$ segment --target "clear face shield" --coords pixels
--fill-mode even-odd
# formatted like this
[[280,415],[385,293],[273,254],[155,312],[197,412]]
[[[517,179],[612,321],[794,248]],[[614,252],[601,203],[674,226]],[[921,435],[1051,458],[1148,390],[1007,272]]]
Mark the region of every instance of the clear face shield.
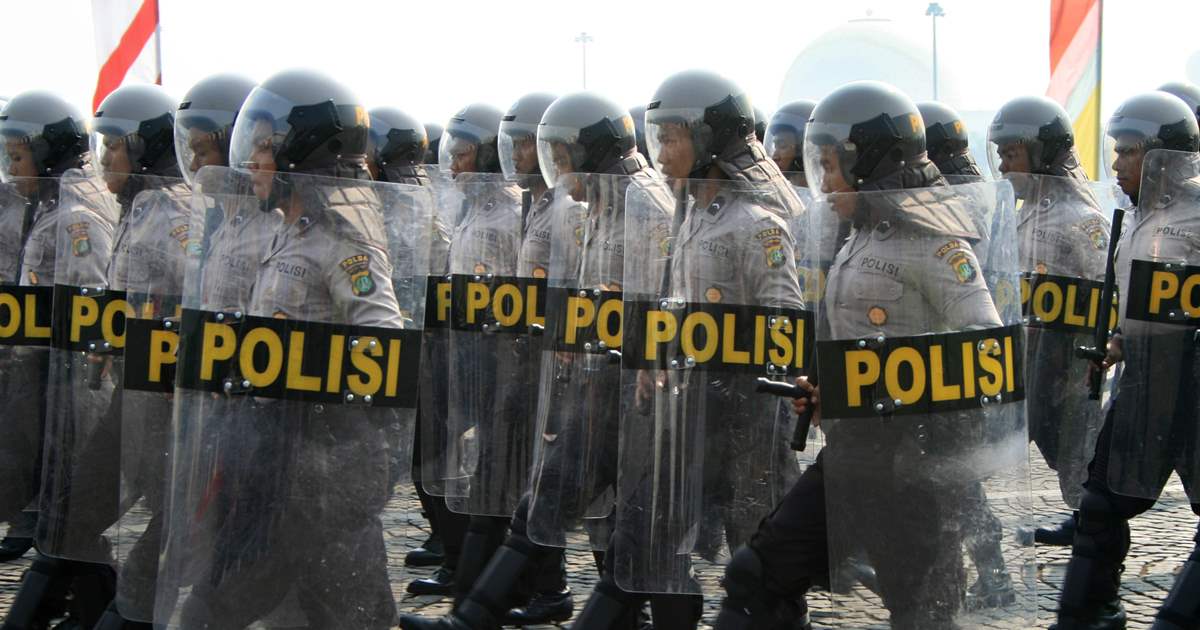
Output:
[[234,123],[235,114],[227,111],[185,108],[178,110],[175,118],[174,137],[177,159],[180,170],[188,184],[192,185],[197,171],[205,166],[226,166],[229,158],[227,148],[231,129]]
[[38,168],[34,158],[34,142],[41,132],[40,125],[32,125],[18,121],[7,120],[0,123],[0,182],[14,185],[21,194],[28,195],[36,191],[36,184],[32,179],[44,174],[38,172]]
[[1029,173],[1034,171],[1031,149],[1039,150],[1040,143],[1036,141],[1040,128],[1034,125],[999,122],[994,122],[988,127],[987,148],[988,165],[994,179],[1001,179],[1005,175],[1011,173]]
[[94,168],[97,174],[106,184],[111,193],[120,194],[131,175],[138,174],[142,171],[138,165],[145,151],[144,141],[138,133],[140,121],[104,117],[94,119],[90,142]]
[[856,158],[857,148],[849,139],[850,125],[834,123],[815,123],[808,124],[803,149],[803,160],[807,183],[815,199],[826,201],[844,220],[852,218],[855,208],[855,183],[849,180],[846,171]]
[[539,169],[537,145],[537,126],[513,121],[506,121],[501,124],[498,140],[499,157],[502,171],[507,180],[526,185],[531,176],[539,176]]
[[[563,127],[544,126],[539,130],[537,144],[537,157],[542,175],[548,187],[553,188],[572,182],[577,182],[579,178],[571,178],[567,177],[576,171],[576,165],[582,163],[586,151],[582,145],[578,144],[578,130]],[[570,191],[574,197],[576,191]]]
[[682,179],[690,176],[701,154],[707,147],[697,147],[692,131],[703,120],[703,110],[698,108],[681,108],[677,109],[653,109],[647,111],[645,132],[649,158],[657,170],[668,177]]
[[1143,178],[1143,166],[1146,153],[1153,148],[1149,140],[1158,136],[1160,124],[1138,119],[1114,116],[1108,123],[1104,137],[1104,167],[1108,176],[1114,178],[1121,189],[1132,198],[1137,198]]
[[288,118],[295,104],[260,86],[253,90],[244,103],[231,135],[228,162],[231,167],[248,172],[256,196],[263,200],[268,200],[274,183],[274,176],[278,169],[277,154],[291,128]]

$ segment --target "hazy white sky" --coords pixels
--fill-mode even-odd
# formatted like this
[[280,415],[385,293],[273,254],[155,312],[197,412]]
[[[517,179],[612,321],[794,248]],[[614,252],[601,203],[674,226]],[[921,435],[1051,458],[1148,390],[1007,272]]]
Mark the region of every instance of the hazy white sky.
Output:
[[[579,32],[585,30],[595,39],[588,47],[588,87],[627,105],[647,101],[660,81],[673,71],[694,67],[710,68],[738,80],[766,112],[774,109],[784,73],[804,46],[823,32],[850,19],[869,15],[891,18],[923,40],[929,38],[928,0],[735,0],[726,2],[657,0],[462,0],[455,2],[416,2],[401,0],[161,0],[164,86],[178,98],[202,76],[233,70],[259,80],[282,68],[308,66],[333,74],[360,94],[370,106],[394,104],[426,120],[440,121],[469,101],[488,101],[503,109],[523,93],[540,90],[563,93],[581,89]],[[971,110],[993,109],[1013,95],[1044,92],[1048,74],[1048,0],[939,0],[947,15],[939,21],[939,58],[962,98],[953,106]],[[92,34],[92,9],[90,0],[4,0],[6,65],[0,76],[0,94],[38,87],[57,91],[88,110],[98,65]],[[1185,63],[1199,48],[1200,3],[1189,0],[1108,0],[1105,4],[1104,109],[1108,113],[1124,97],[1185,76]]]

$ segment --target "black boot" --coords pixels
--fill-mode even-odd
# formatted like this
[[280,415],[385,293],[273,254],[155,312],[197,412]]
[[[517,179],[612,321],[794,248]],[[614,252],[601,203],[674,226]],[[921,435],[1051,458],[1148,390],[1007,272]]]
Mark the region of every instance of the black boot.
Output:
[[416,567],[437,566],[442,564],[445,558],[443,545],[439,536],[436,533],[432,533],[421,546],[408,552],[405,558],[405,566]]
[[722,583],[726,593],[713,630],[791,630],[795,629],[810,630],[811,624],[807,607],[803,594],[794,600],[785,599],[769,592],[766,587],[764,568],[760,557],[756,551],[747,545],[736,550],[726,568]]
[[435,620],[413,615],[401,615],[399,626],[405,630],[497,630],[505,612],[510,591],[529,563],[529,550],[520,550],[506,543],[495,553],[470,592],[456,607],[450,615]]
[[108,607],[99,621],[92,630],[153,630],[153,625],[148,623],[131,621],[124,618],[117,609],[115,602],[112,602]]
[[612,583],[603,578],[596,586],[581,612],[571,626],[571,630],[609,630],[614,627],[626,617],[636,616],[636,610],[631,610],[629,597]]
[[[72,581],[75,568],[72,562],[38,554],[32,565],[24,574],[20,588],[0,630],[26,630],[43,627],[52,619],[63,612],[63,594]],[[106,579],[95,585],[106,603],[115,593],[115,574],[108,566],[96,565],[108,570],[105,574]],[[92,623],[98,618],[104,604],[93,614]]]
[[1076,526],[1075,516],[1072,515],[1063,520],[1057,527],[1051,528],[1038,527],[1034,532],[1034,540],[1036,544],[1052,546],[1071,546],[1073,542],[1075,534]]
[[431,577],[414,580],[408,584],[406,589],[409,594],[421,596],[428,595],[445,596],[454,595],[456,580],[455,570],[443,566],[438,568]]
[[0,562],[15,560],[26,554],[33,546],[33,533],[36,527],[37,512],[24,511],[11,521],[7,536],[0,541]]
[[1194,551],[1178,575],[1170,593],[1157,614],[1151,630],[1185,630],[1200,627],[1200,550]]
[[1121,567],[1110,567],[1105,563],[1094,558],[1073,555],[1068,565],[1061,596],[1057,623],[1050,626],[1050,630],[1126,630],[1127,617],[1117,592],[1119,586]]
[[457,602],[465,598],[472,588],[475,582],[484,570],[492,556],[504,542],[509,519],[483,516],[471,516],[468,529],[464,537],[461,550],[455,572],[455,587],[453,593]]
[[572,592],[568,587],[561,591],[545,593],[536,593],[526,605],[512,609],[504,616],[504,625],[518,626],[556,624],[567,621],[573,616],[573,601]]

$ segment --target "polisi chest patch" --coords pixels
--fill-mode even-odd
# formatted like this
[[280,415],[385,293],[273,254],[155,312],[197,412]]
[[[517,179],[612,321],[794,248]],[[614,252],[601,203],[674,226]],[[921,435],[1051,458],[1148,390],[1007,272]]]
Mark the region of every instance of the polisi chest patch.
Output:
[[773,227],[762,230],[755,234],[755,238],[763,247],[767,266],[772,269],[781,267],[785,264],[787,258],[783,248],[783,239],[784,233],[782,229],[777,227]]

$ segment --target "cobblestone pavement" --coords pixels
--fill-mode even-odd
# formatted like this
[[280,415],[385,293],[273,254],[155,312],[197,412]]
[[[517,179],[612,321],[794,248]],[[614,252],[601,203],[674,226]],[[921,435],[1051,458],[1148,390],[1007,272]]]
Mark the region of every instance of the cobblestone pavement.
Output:
[[[1196,522],[1178,480],[1174,478],[1159,504],[1150,512],[1132,522],[1133,542],[1122,585],[1122,595],[1130,617],[1130,628],[1148,627],[1160,601],[1165,597],[1183,561],[1190,552]],[[403,591],[408,580],[430,574],[428,569],[404,569],[403,554],[424,539],[426,534],[414,494],[398,493],[385,514],[394,588],[401,611],[433,615],[448,611],[448,601],[434,597],[411,597]],[[993,624],[984,619],[971,618],[963,623],[965,627],[992,628],[1046,628],[1053,620],[1053,613],[1070,549],[1037,547],[1035,570],[1032,562],[1026,575],[1014,574],[1014,580],[1036,587],[1036,596],[1030,591],[1028,601],[1036,598],[1037,620]],[[854,604],[868,602],[873,596],[860,587],[835,603],[827,593],[813,592],[808,596],[817,628],[887,628],[877,614]],[[576,611],[581,609],[596,579],[592,556],[581,540],[577,540],[567,555],[570,584],[575,594]],[[1065,509],[1058,503],[1057,484],[1051,472],[1036,464],[1031,475],[1034,488],[1034,505],[1041,523],[1052,524],[1063,516]],[[0,564],[0,616],[6,614],[16,592],[22,571],[30,564],[28,556],[22,560]],[[705,592],[705,628],[715,618],[719,601],[719,567],[707,565],[697,567]],[[1012,569],[1023,551],[1006,552]]]

